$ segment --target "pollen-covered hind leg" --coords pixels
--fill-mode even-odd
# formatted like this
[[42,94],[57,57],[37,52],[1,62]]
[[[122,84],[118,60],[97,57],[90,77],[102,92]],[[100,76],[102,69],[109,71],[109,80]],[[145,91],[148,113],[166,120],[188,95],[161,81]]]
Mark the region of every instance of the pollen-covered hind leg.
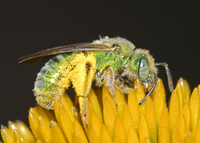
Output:
[[94,76],[96,72],[96,60],[94,56],[92,55],[88,55],[86,56],[82,53],[77,55],[75,60],[70,63],[73,65],[75,65],[73,69],[70,71],[69,76],[70,81],[71,81],[76,93],[77,93],[78,96],[87,96],[91,88],[93,80],[94,80]]
[[115,79],[114,72],[113,68],[111,66],[107,66],[105,70],[103,71],[102,75],[96,75],[96,84],[100,86],[102,86],[102,84],[105,84],[106,87],[108,87],[109,91],[111,94],[113,98],[117,108],[118,106],[117,101],[115,95],[115,88],[114,83]]
[[81,116],[82,120],[85,124],[86,127],[88,127],[88,117],[87,112],[88,104],[88,100],[87,96],[91,88],[93,80],[94,80],[94,76],[96,72],[96,60],[94,56],[92,55],[86,55],[82,53],[83,54],[78,54],[74,60],[70,63],[75,66],[73,68],[70,72],[69,75],[70,82],[71,81],[77,95],[79,101],[80,111]]
[[88,108],[88,98],[87,97],[83,97],[77,96],[79,97],[78,100],[79,100],[80,112],[82,121],[85,127],[88,128],[88,116],[87,112]]

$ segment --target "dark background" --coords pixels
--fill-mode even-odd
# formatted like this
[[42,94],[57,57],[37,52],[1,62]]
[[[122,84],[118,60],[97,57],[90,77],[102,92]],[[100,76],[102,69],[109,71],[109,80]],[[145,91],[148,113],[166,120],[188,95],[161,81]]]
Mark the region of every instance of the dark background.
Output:
[[[173,75],[174,85],[180,77],[187,79],[192,89],[200,83],[199,73],[200,67],[199,59],[200,47],[200,19],[199,10],[200,4],[191,2],[187,3],[180,2],[174,3],[132,3],[113,1],[105,1],[107,2],[98,1],[94,2],[90,1],[64,2],[59,1],[53,2],[45,1],[36,1],[9,1],[0,3],[0,124],[7,125],[7,121],[19,119],[28,124],[28,111],[30,107],[35,105],[35,99],[32,92],[34,82],[38,73],[45,62],[29,64],[25,66],[17,65],[17,59],[22,56],[48,48],[62,45],[94,41],[99,35],[112,37],[119,36],[124,37],[133,42],[137,47],[141,47],[145,49],[149,49],[151,54],[154,56],[156,62],[167,62]],[[167,93],[167,96],[169,96],[165,71],[163,67],[159,67],[159,75],[164,81]]]

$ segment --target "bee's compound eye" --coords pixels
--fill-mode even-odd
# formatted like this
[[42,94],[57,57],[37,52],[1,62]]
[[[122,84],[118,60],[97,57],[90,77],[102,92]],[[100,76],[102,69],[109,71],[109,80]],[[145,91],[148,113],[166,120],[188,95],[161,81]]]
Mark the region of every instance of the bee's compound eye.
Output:
[[143,57],[140,61],[139,70],[139,76],[140,80],[144,81],[148,78],[149,74],[149,68],[147,60],[144,58]]

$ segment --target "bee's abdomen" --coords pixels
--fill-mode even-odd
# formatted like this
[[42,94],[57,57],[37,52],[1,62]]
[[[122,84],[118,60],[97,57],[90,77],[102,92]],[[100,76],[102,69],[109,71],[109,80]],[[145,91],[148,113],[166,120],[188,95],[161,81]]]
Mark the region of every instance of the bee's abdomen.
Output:
[[70,82],[72,83],[74,88],[77,95],[78,96],[85,96],[89,93],[95,73],[96,73],[96,59],[92,53],[85,54],[81,52],[82,53],[77,53],[65,54],[59,55],[52,59],[48,61],[38,74],[36,81],[35,80],[34,95],[36,96],[36,100],[39,105],[47,109],[53,109],[54,101],[55,98],[60,98],[68,87],[70,86]]
[[54,100],[55,98],[61,96],[59,95],[65,92],[65,84],[67,87],[67,84],[62,82],[64,81],[67,70],[65,70],[68,66],[68,62],[65,56],[66,55],[59,55],[48,61],[38,74],[36,79],[35,84],[33,91],[34,91],[34,95],[36,96],[36,100],[39,105],[47,109],[53,109]]

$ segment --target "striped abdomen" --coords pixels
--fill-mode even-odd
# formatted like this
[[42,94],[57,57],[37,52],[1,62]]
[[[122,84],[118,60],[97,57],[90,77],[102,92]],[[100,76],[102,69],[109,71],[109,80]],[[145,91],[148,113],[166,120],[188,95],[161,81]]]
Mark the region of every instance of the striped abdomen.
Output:
[[[92,82],[94,78],[94,75],[96,71],[96,58],[91,54],[86,55],[83,53],[72,53],[70,54],[66,54],[58,55],[48,61],[38,74],[35,82],[35,86],[33,90],[36,97],[36,100],[39,105],[47,109],[53,109],[54,101],[55,98],[60,98],[58,97],[62,96],[65,91],[69,87],[71,82],[72,82],[74,89],[78,96],[86,96],[89,91],[91,87]],[[90,68],[88,72],[88,63]]]

